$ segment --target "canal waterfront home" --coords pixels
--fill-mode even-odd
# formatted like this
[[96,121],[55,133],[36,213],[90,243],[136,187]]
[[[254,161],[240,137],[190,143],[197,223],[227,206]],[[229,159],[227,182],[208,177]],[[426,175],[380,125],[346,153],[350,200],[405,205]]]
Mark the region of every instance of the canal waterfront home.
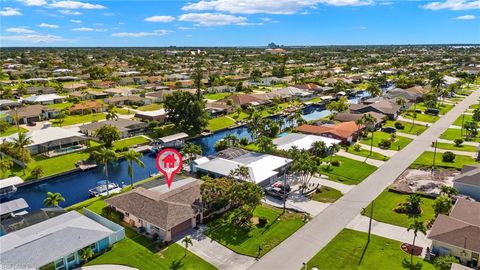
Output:
[[277,149],[287,151],[295,147],[300,150],[310,150],[315,142],[321,141],[325,143],[326,147],[329,147],[334,144],[338,144],[342,142],[336,139],[320,136],[308,134],[296,133],[290,133],[286,135],[275,139],[274,138],[273,143]]
[[479,267],[480,253],[480,203],[459,198],[456,202],[449,215],[439,214],[434,223],[427,237],[432,240],[432,252],[441,256],[448,255],[452,255],[460,259],[461,264],[470,266],[474,268]]
[[247,167],[249,174],[247,181],[251,181],[261,186],[266,186],[277,181],[278,178],[284,174],[292,162],[291,159],[273,155],[253,152],[238,148],[232,147],[221,151],[214,155],[207,157],[203,157],[194,161],[192,165],[192,171],[201,174],[207,174],[216,177],[230,177],[232,171],[240,167]]
[[115,210],[123,214],[123,221],[145,233],[153,238],[163,241],[170,241],[184,232],[202,222],[203,217],[201,203],[201,196],[200,192],[201,180],[189,177],[185,179],[174,181],[169,189],[167,184],[147,189],[140,187],[128,192],[105,200],[107,204]]
[[381,113],[387,116],[391,121],[397,118],[401,110],[402,106],[398,105],[394,101],[386,100],[382,100],[376,99],[371,102],[365,102],[361,104],[352,104],[348,107],[351,113],[359,113],[357,114],[374,112]]
[[[26,136],[31,139],[32,143],[27,146],[33,155],[39,154],[43,154],[47,156],[53,156],[70,152],[81,150],[86,148],[88,138],[83,134],[79,132],[77,128],[48,127],[48,128],[33,130],[26,133]],[[18,136],[18,132],[4,139],[8,142],[13,142]]]
[[142,134],[147,126],[147,124],[142,122],[123,118],[117,118],[119,119],[95,122],[88,124],[83,125],[79,127],[80,131],[88,136],[92,136],[96,130],[104,126],[109,125],[115,126],[120,132],[121,138],[125,138],[134,136],[140,134]]
[[[39,215],[40,212],[28,214],[30,216],[22,217],[24,221],[28,219],[28,222],[23,223],[20,229],[11,231],[0,237],[0,255],[1,259],[0,264],[2,269],[11,269],[14,267],[23,266],[29,269],[47,269],[66,270],[73,269],[82,263],[82,259],[80,255],[80,251],[86,248],[90,248],[94,254],[103,252],[108,248],[125,237],[124,228],[84,208],[84,216],[76,211],[66,212],[60,208],[48,210],[44,215]],[[29,226],[24,224],[33,224]]]
[[343,143],[351,143],[356,141],[364,128],[364,125],[359,125],[354,121],[345,122],[336,124],[309,125],[305,124],[298,127],[295,129],[300,133],[317,135],[335,139],[339,140]]

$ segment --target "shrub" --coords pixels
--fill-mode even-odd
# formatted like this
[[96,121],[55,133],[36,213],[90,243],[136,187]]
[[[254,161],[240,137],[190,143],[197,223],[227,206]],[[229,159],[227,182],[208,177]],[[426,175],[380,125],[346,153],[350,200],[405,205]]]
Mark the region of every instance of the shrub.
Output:
[[394,128],[401,130],[405,129],[405,126],[400,122],[395,122],[394,126],[396,127]]
[[458,138],[454,140],[455,146],[458,147],[459,147],[463,144],[464,140],[462,138]]
[[449,270],[451,267],[452,263],[458,263],[459,261],[458,259],[453,256],[449,255],[450,256],[441,256],[436,258],[433,263],[435,265],[436,269],[443,270]]
[[37,179],[41,177],[44,173],[44,170],[42,166],[36,166],[36,167],[32,169],[31,173],[31,177],[35,179]]
[[332,166],[339,167],[341,163],[340,162],[339,160],[333,160],[331,163]]
[[379,143],[379,147],[383,149],[389,149],[391,146],[391,141],[387,139],[384,139]]
[[262,217],[260,217],[258,221],[257,227],[263,228],[267,223],[268,221],[266,218]]
[[445,162],[453,162],[455,159],[456,155],[453,153],[449,151],[442,153],[442,161]]
[[355,144],[353,148],[354,150],[358,152],[359,151],[361,150],[361,145],[359,144]]
[[241,138],[239,142],[241,145],[245,146],[249,144],[248,138]]

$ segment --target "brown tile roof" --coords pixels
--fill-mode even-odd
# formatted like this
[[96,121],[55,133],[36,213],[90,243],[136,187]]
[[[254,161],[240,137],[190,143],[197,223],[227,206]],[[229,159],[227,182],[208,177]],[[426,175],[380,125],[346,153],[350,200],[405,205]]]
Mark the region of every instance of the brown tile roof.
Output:
[[384,120],[386,116],[383,114],[375,112],[371,112],[367,113],[359,114],[343,113],[339,113],[336,115],[335,116],[335,120],[343,122],[355,121],[360,118],[364,115],[369,114],[373,117],[374,117],[377,123],[382,121]]
[[435,221],[429,234],[428,238],[452,245],[458,247],[463,248],[477,252],[480,252],[480,203],[459,198],[457,201],[449,216],[440,214]]
[[[22,118],[26,118],[38,116],[44,112],[47,111],[57,111],[54,109],[50,108],[46,106],[37,104],[38,105],[31,105],[17,108],[18,117],[21,119]],[[16,115],[16,111],[12,110],[7,113],[11,116],[11,117],[15,119]]]
[[85,102],[84,102],[72,105],[69,110],[72,112],[85,110],[92,109],[97,109],[102,107],[103,106],[102,103],[101,103],[97,101],[87,101]]
[[305,125],[299,126],[296,130],[303,133],[314,134],[320,135],[325,133],[329,133],[337,135],[339,137],[346,139],[351,136],[360,129],[364,128],[362,125],[358,125],[353,121],[345,122],[333,125],[324,125],[320,126],[310,125]]
[[131,191],[105,200],[108,204],[146,221],[164,230],[167,230],[193,217],[198,213],[199,209],[201,195],[200,190],[201,181],[197,179],[196,180],[163,193],[155,190],[157,188],[149,189],[145,189],[141,187]]
[[351,104],[349,108],[350,108],[351,111],[355,111],[362,110],[369,107],[377,110],[383,113],[390,114],[394,114],[398,112],[400,110],[401,106],[387,100],[383,100],[372,104]]
[[249,104],[255,102],[260,103],[260,104],[265,102],[264,100],[259,98],[252,95],[246,94],[236,94],[228,97],[225,99],[229,99],[232,100],[235,104],[240,105],[244,105]]

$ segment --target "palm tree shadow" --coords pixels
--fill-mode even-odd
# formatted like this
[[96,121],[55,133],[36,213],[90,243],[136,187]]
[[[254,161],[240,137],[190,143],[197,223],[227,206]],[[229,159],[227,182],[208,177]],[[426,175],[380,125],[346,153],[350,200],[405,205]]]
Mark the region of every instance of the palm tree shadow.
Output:
[[280,213],[275,219],[275,220],[266,226],[265,227],[261,234],[263,234],[267,231],[268,231],[270,227],[274,225],[280,218],[283,214],[284,213]]
[[415,270],[421,270],[423,266],[421,262],[414,263],[413,265],[406,259],[404,258],[402,262],[402,267],[406,269]]
[[182,268],[184,264],[180,261],[182,260],[177,261],[176,260],[172,261],[172,262],[169,267],[169,269],[174,270],[178,270]]

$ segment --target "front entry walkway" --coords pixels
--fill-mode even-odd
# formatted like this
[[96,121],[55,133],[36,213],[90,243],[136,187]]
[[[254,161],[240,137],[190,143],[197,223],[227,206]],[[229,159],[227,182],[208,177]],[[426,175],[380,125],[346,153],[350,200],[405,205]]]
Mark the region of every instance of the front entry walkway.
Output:
[[[255,261],[255,259],[251,257],[238,254],[215,241],[210,238],[203,233],[206,228],[204,225],[200,225],[198,230],[190,229],[186,235],[190,237],[193,244],[187,249],[221,270],[241,270],[248,269]],[[181,242],[182,238],[176,242],[183,247],[185,245]]]

